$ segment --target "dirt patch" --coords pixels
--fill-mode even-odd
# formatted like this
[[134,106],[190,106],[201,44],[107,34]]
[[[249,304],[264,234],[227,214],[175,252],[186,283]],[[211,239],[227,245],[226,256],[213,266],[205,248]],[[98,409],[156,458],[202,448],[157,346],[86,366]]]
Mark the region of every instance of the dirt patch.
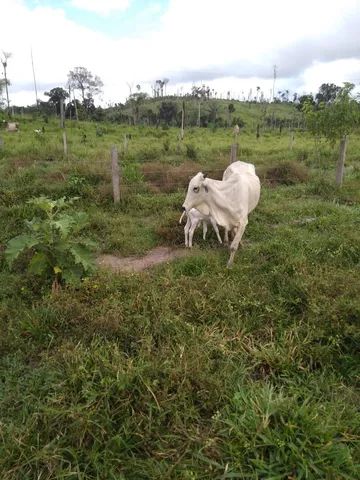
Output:
[[182,257],[188,254],[188,251],[184,249],[172,249],[168,247],[156,247],[143,257],[120,257],[108,254],[100,255],[97,259],[97,263],[99,267],[111,270],[115,272],[139,272],[158,264],[167,262],[173,260],[173,259]]

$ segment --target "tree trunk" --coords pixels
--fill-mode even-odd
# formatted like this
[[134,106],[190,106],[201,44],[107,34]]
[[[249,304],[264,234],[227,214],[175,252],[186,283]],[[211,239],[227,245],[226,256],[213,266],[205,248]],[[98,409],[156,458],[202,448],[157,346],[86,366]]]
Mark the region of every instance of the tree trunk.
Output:
[[346,154],[347,140],[347,136],[345,135],[341,138],[340,142],[339,157],[337,164],[336,173],[336,184],[339,186],[343,185],[342,184],[344,169]]
[[182,105],[182,109],[181,126],[181,140],[185,139],[184,138],[184,128],[185,112],[185,102],[183,101]]
[[10,106],[8,90],[8,84],[6,68],[4,65],[4,71],[5,85],[7,101],[8,113],[9,116],[10,114]]
[[77,107],[77,103],[75,95],[75,93],[73,90],[73,98],[75,110],[76,121],[78,121],[79,120]]

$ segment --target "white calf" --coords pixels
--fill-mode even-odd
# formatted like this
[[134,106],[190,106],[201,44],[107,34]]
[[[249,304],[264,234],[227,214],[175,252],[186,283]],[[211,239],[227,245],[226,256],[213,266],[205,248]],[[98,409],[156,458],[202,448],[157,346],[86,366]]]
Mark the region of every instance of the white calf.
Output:
[[[203,228],[203,238],[205,241],[207,231],[207,227],[208,223],[211,223],[217,236],[219,243],[222,244],[222,242],[217,225],[214,219],[209,215],[205,215],[201,213],[196,209],[192,208],[187,214],[187,220],[186,224],[184,228],[185,240],[185,246],[191,248],[192,248],[192,241],[194,232],[199,223],[202,222]],[[180,218],[179,223],[181,224],[184,216],[186,212],[184,211]]]

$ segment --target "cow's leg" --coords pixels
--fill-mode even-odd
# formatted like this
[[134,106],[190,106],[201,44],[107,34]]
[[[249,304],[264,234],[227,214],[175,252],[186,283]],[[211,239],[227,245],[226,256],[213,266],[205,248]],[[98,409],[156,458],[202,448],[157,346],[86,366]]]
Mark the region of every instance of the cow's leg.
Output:
[[248,223],[248,221],[247,217],[241,221],[239,226],[237,227],[235,231],[236,231],[235,236],[231,244],[230,249],[230,256],[227,265],[228,268],[232,266],[235,254],[241,241],[241,239],[244,233],[246,227]]
[[224,241],[225,245],[228,245],[229,243],[229,231],[227,227],[225,227],[224,237]]
[[189,232],[191,225],[191,221],[189,216],[188,215],[186,224],[184,228],[185,243],[185,247],[188,247],[189,245]]
[[210,219],[210,220],[217,237],[218,240],[221,245],[222,243],[222,242],[219,232],[218,227],[215,221],[211,216]]
[[207,228],[208,230],[207,222],[206,220],[202,220],[203,232],[203,240],[206,240]]
[[189,247],[192,248],[192,241],[194,232],[199,222],[199,219],[193,219],[189,232]]

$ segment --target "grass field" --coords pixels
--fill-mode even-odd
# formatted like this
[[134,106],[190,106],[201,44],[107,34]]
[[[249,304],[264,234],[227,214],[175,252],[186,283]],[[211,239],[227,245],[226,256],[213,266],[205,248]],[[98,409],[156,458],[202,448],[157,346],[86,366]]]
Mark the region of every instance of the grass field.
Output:
[[[263,132],[258,141],[252,128],[240,133],[240,159],[254,163],[262,182],[262,197],[246,228],[243,248],[237,253],[233,269],[225,269],[228,254],[211,231],[205,243],[197,231],[194,237],[196,245],[191,255],[137,274],[116,274],[98,271],[77,286],[64,287],[58,294],[51,294],[51,283],[26,272],[26,254],[9,269],[0,255],[0,476],[1,480],[95,479],[99,480],[180,479],[356,479],[360,477],[360,328],[360,205],[360,136],[355,134],[350,140],[343,188],[337,189],[334,184],[337,151],[322,143],[318,144],[306,133],[296,132],[292,150],[288,130]],[[140,255],[159,245],[182,246],[183,230],[177,223],[190,174],[203,170],[218,178],[228,163],[232,129],[189,129],[180,145],[177,130],[90,123],[67,125],[69,157],[63,158],[61,133],[55,120],[45,124],[45,134],[36,136],[33,130],[44,125],[40,120],[21,119],[19,133],[0,133],[5,143],[0,150],[0,252],[11,238],[24,231],[24,221],[35,214],[34,206],[25,202],[42,194],[52,197],[81,196],[72,209],[86,211],[90,218],[85,235],[98,243],[98,251],[123,255]],[[123,199],[115,207],[111,197],[110,148],[115,143],[122,152],[124,135],[131,135],[126,153],[121,156],[123,175]]]

